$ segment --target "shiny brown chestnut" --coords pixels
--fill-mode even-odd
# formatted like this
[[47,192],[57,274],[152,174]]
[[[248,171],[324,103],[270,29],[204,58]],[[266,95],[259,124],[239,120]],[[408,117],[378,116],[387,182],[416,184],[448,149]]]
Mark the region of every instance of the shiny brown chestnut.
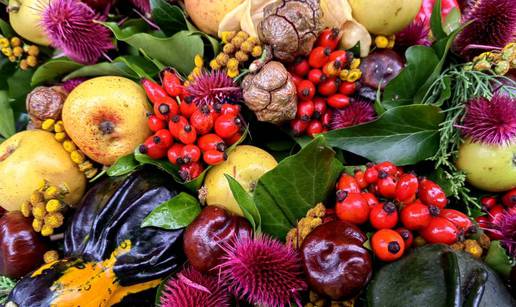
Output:
[[301,249],[305,272],[310,288],[321,294],[325,295],[334,300],[343,300],[352,298],[359,294],[362,289],[366,286],[370,279],[372,274],[372,261],[369,253],[363,246],[367,239],[366,235],[355,226],[343,221],[338,220],[325,223],[319,226],[308,235],[303,242]]
[[375,90],[379,88],[383,90],[388,83],[390,81],[399,75],[404,66],[404,62],[401,56],[394,51],[389,49],[383,49],[372,52],[361,62],[360,68],[363,73],[361,80],[362,83]]
[[0,275],[6,276],[12,278],[20,278],[36,268],[43,263],[43,254],[47,251],[43,241],[33,229],[30,219],[26,218],[18,211],[6,212],[0,219]]
[[250,225],[247,220],[239,216],[232,215],[225,210],[215,206],[207,206],[202,211],[198,217],[188,226],[184,234],[184,250],[190,264],[197,270],[201,272],[207,272],[221,263],[220,258],[224,254],[222,246],[231,240],[236,237],[251,236],[252,230]]

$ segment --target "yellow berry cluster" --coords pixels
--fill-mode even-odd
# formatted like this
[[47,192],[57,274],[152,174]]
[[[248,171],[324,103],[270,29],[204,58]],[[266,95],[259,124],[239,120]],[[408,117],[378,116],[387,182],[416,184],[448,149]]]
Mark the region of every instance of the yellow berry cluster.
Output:
[[361,78],[362,74],[362,72],[359,68],[361,61],[359,58],[355,58],[351,61],[349,69],[342,69],[339,74],[339,78],[343,81],[352,82],[354,82]]
[[386,36],[382,35],[379,35],[375,37],[374,42],[376,47],[382,49],[391,49],[394,47],[395,43],[395,35]]
[[204,67],[204,62],[203,57],[199,54],[197,54],[194,58],[194,64],[195,66],[191,73],[189,74],[185,83],[184,82],[184,86],[188,86],[191,81],[192,81],[198,76],[202,73],[203,65]]
[[209,64],[212,70],[226,69],[226,72],[229,77],[233,78],[239,75],[239,66],[247,62],[252,58],[257,58],[262,55],[263,49],[258,38],[249,36],[249,34],[243,31],[228,31],[220,33],[223,44],[222,52],[219,53]]
[[466,240],[462,242],[458,242],[452,245],[451,248],[458,251],[464,251],[470,254],[474,257],[478,259],[482,257],[484,253],[488,251],[491,244],[490,238],[485,234],[481,234],[476,240],[470,239]]
[[22,70],[26,70],[37,66],[38,62],[39,49],[37,45],[32,45],[24,44],[19,37],[13,37],[9,39],[1,35],[0,36],[0,45],[2,54],[8,58],[10,62],[18,62],[19,60],[19,65]]
[[318,226],[322,224],[322,218],[324,217],[326,209],[322,203],[319,203],[313,208],[308,211],[305,217],[304,217],[298,222],[297,226],[289,231],[286,236],[286,242],[295,248],[299,248],[306,237],[310,232]]
[[501,50],[497,51],[485,52],[474,58],[472,62],[467,64],[465,68],[467,70],[483,71],[487,71],[492,70],[495,74],[499,75],[503,75],[507,74],[509,70],[516,69],[516,43],[511,43],[507,45]]
[[314,291],[310,291],[309,296],[308,295],[309,302],[304,305],[306,307],[327,307],[325,306],[332,307],[353,307],[355,303],[355,299],[353,299],[346,301],[331,301],[325,297],[321,296],[315,292]]
[[52,263],[58,260],[59,259],[59,255],[57,251],[55,250],[50,250],[44,253],[46,254],[43,255],[43,259],[46,264]]
[[67,206],[63,200],[65,195],[70,192],[66,186],[60,186],[50,185],[45,179],[38,189],[32,193],[30,200],[24,202],[21,206],[21,213],[26,217],[33,216],[32,226],[34,230],[44,236],[49,236],[53,234],[55,229],[63,225],[64,220],[63,211]]
[[57,121],[53,119],[46,119],[42,124],[42,129],[54,133],[54,136],[57,141],[62,144],[63,147],[70,155],[71,160],[76,164],[81,172],[89,179],[93,178],[98,172],[98,169],[94,167],[91,161],[89,161],[81,150],[79,150],[73,142],[67,135],[64,129],[63,121]]

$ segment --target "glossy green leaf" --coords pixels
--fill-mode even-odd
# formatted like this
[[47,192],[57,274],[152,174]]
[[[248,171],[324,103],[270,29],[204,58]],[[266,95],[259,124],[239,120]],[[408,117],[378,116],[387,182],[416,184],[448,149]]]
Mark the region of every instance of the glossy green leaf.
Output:
[[32,77],[31,84],[34,86],[58,80],[61,77],[84,66],[65,57],[60,58],[52,59],[38,67],[34,73]]
[[436,1],[435,1],[430,21],[431,30],[434,37],[439,40],[447,37],[447,35],[443,28],[442,17],[441,18],[442,4],[442,0],[438,0]]
[[180,31],[188,30],[187,20],[182,9],[180,7],[171,4],[164,0],[151,0],[152,18],[165,34],[170,36]]
[[296,154],[285,159],[279,163],[277,167],[263,175],[259,180],[254,191],[253,198],[261,217],[262,225],[262,231],[283,240],[287,232],[296,224],[298,220],[305,216],[307,211],[318,203],[326,200],[333,189],[336,181],[343,168],[342,164],[335,158],[335,153],[327,144],[323,136],[318,136]]
[[189,194],[182,192],[180,194],[156,207],[143,221],[141,227],[157,227],[169,230],[173,230],[183,228],[189,225],[201,212],[201,207],[197,199]]
[[20,113],[26,111],[26,97],[33,88],[31,85],[31,79],[35,70],[30,70],[18,70],[7,80],[8,86],[8,93],[11,105],[15,114],[16,119]]
[[133,153],[130,154],[122,157],[118,159],[117,160],[114,164],[109,167],[106,172],[108,176],[112,177],[113,176],[119,176],[127,174],[135,170],[140,164],[135,158]]
[[245,216],[252,226],[255,233],[261,226],[261,217],[257,207],[251,195],[241,186],[239,182],[229,175],[225,173],[225,176],[234,197],[241,209]]
[[157,60],[165,65],[171,66],[175,68],[184,75],[189,74],[194,66],[194,58],[196,54],[204,55],[204,44],[200,36],[191,31],[182,31],[177,33],[170,37],[159,37],[146,33],[126,34],[115,22],[104,22],[103,24],[111,30],[119,41],[122,41],[138,49],[142,49],[148,56]]
[[507,254],[506,250],[502,247],[500,241],[492,241],[487,254],[484,260],[485,263],[498,273],[506,278],[508,277],[511,271],[512,267],[511,263],[510,258]]
[[15,134],[16,130],[15,131],[15,126],[14,113],[10,105],[8,96],[6,91],[0,91],[0,135],[5,138],[7,138]]
[[0,34],[2,34],[4,36],[9,38],[15,35],[16,35],[10,24],[2,19],[0,19]]
[[449,34],[451,33],[460,27],[461,21],[461,13],[459,8],[455,7],[449,12],[449,13],[446,17],[444,28],[445,32]]
[[7,90],[8,88],[8,82],[7,84],[8,79],[12,76],[17,69],[17,64],[15,63],[11,63],[8,59],[4,57],[0,57],[0,89],[3,90]]
[[434,155],[439,145],[439,124],[443,121],[444,117],[439,108],[429,105],[407,105],[388,110],[376,120],[365,124],[353,127],[330,131],[324,135],[331,146],[348,151],[366,158],[374,162],[391,161],[398,165],[410,165],[426,159]]
[[136,149],[134,153],[134,157],[136,161],[137,161],[142,165],[148,164],[151,165],[155,166],[160,169],[166,172],[175,178],[177,182],[180,182],[180,179],[178,175],[178,167],[165,160],[155,160],[144,154],[140,153],[139,149]]

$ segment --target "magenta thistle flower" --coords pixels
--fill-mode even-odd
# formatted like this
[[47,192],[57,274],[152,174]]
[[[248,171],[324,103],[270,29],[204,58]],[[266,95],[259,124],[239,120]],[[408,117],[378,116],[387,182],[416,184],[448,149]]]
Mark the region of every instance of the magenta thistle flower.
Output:
[[191,267],[186,267],[174,278],[170,279],[166,284],[160,298],[161,307],[191,307],[206,306],[221,307],[230,306],[230,296],[226,290],[220,287],[217,277],[206,275],[197,271]]
[[431,44],[429,37],[430,28],[426,19],[420,20],[415,18],[408,26],[401,31],[396,34],[396,46],[407,48],[411,46],[416,45],[430,46]]
[[53,46],[63,51],[66,56],[73,60],[83,64],[94,64],[108,50],[114,47],[112,41],[111,32],[105,27],[95,22],[105,20],[105,17],[98,14],[90,7],[86,4],[77,0],[52,0],[46,9],[42,12],[42,25]]
[[257,238],[239,237],[224,247],[226,255],[222,257],[222,263],[215,268],[219,270],[222,283],[237,297],[241,299],[246,299],[252,304],[271,306],[286,306],[295,301],[300,305],[300,291],[307,289],[307,285],[302,278],[302,267],[300,255],[296,250],[270,237],[263,235]]
[[464,23],[472,21],[463,31],[459,33],[454,43],[454,50],[459,54],[467,58],[471,58],[483,51],[490,50],[503,47],[516,39],[516,6],[513,0],[476,0],[466,9],[462,19]]
[[500,240],[503,246],[511,257],[516,257],[516,208],[512,208],[505,211],[501,214],[494,215],[489,231],[494,233],[496,236],[501,238]]
[[241,101],[242,97],[242,89],[235,83],[233,79],[229,77],[222,71],[217,71],[210,72],[204,71],[191,82],[187,89],[187,91],[193,102],[197,105],[212,105],[216,103],[223,103],[228,102],[235,103]]
[[63,89],[69,93],[79,85],[85,81],[89,79],[84,77],[78,77],[80,78],[75,78],[65,81],[62,85]]
[[334,110],[332,116],[330,124],[330,130],[334,130],[353,126],[372,121],[376,118],[376,114],[372,105],[368,100],[358,98],[353,101],[348,107],[342,109]]
[[479,142],[489,144],[501,145],[509,143],[516,140],[516,99],[500,93],[496,93],[490,101],[485,98],[475,98],[467,102],[467,107],[465,116],[462,124],[460,127],[465,136],[470,138],[475,142]]
[[150,0],[130,0],[133,6],[134,6],[139,10],[146,15],[151,13],[151,9]]

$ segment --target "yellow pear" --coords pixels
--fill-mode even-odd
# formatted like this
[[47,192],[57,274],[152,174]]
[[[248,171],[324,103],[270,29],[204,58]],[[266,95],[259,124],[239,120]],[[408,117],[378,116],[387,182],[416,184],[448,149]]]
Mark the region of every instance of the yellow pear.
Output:
[[51,0],[10,0],[8,6],[10,24],[17,34],[26,39],[41,46],[48,46],[50,42],[41,25],[41,16],[42,12],[49,4]]
[[186,11],[189,16],[197,27],[202,31],[214,36],[217,36],[220,23],[226,14],[231,11],[243,2],[245,0],[185,0],[184,2]]
[[52,133],[41,130],[28,130],[16,134],[0,144],[0,206],[9,211],[19,210],[21,204],[30,199],[31,194],[37,189],[43,180],[47,180],[50,184],[57,185],[65,184],[70,192],[65,198],[66,202],[72,205],[78,202],[85,191],[86,181],[85,177],[71,159],[69,153],[65,151],[60,143],[56,141]]
[[225,209],[237,215],[243,216],[243,212],[234,198],[226,178],[224,174],[228,174],[237,180],[248,193],[253,191],[259,178],[264,174],[277,166],[277,162],[272,155],[257,147],[246,145],[242,145],[236,147],[228,156],[227,160],[209,170],[205,178],[206,196],[207,205],[214,205]]

